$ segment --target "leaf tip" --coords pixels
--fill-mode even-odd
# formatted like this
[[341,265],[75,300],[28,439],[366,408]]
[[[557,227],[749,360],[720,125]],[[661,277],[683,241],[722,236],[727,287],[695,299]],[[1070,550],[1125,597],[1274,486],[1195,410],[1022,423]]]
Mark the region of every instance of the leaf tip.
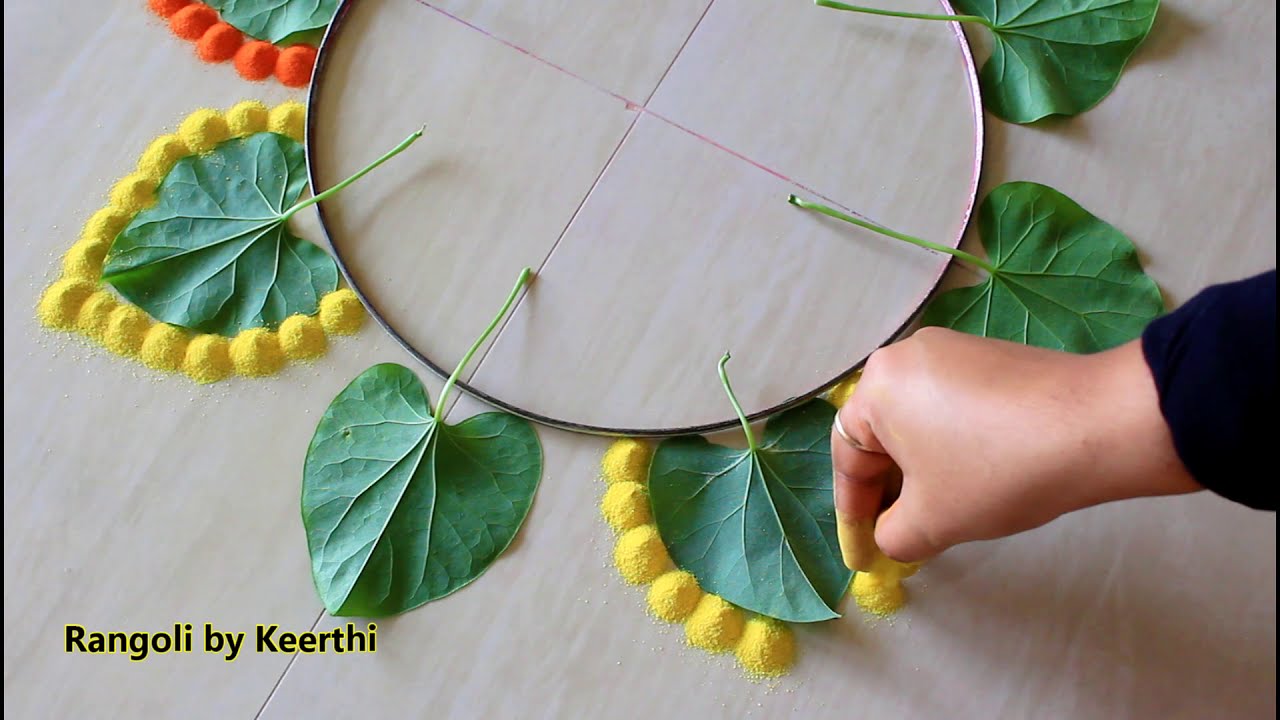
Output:
[[797,195],[793,194],[789,194],[787,199],[788,203],[794,205],[799,206],[801,201]]

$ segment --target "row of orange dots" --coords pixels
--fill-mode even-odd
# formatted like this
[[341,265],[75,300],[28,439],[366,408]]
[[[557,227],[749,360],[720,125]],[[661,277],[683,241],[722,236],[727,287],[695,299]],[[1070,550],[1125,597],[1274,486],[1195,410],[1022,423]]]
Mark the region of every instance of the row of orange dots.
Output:
[[151,10],[168,21],[171,31],[178,37],[195,43],[197,56],[203,61],[216,64],[232,60],[235,68],[242,77],[251,81],[262,81],[273,75],[286,87],[301,88],[309,84],[316,59],[317,48],[303,43],[281,49],[269,42],[246,38],[242,32],[228,23],[222,22],[216,10],[204,4],[190,0],[147,0]]

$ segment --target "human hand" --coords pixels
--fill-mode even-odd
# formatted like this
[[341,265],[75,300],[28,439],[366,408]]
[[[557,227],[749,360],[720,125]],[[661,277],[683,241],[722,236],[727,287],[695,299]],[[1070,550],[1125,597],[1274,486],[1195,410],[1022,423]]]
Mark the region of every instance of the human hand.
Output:
[[[838,422],[852,442],[832,428],[832,450],[837,521],[845,563],[854,570],[869,570],[877,550],[900,562],[921,562],[958,543],[1006,536],[1043,525],[1065,513],[1104,502],[1133,497],[1191,492],[1200,489],[1180,462],[1160,409],[1156,389],[1138,341],[1096,355],[1075,355],[927,327],[903,341],[877,351],[869,359],[855,392],[839,411]],[[901,492],[893,499],[885,490],[900,470]]]

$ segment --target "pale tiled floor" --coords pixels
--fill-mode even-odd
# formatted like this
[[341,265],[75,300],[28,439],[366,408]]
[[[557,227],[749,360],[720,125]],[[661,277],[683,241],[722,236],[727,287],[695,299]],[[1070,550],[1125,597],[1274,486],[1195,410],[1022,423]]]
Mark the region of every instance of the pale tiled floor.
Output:
[[[456,595],[381,624],[376,656],[163,656],[143,662],[62,652],[63,625],[135,630],[209,620],[224,628],[331,626],[312,590],[297,506],[301,460],[319,412],[349,379],[375,361],[413,361],[375,326],[338,344],[327,358],[272,380],[196,388],[35,329],[30,308],[78,226],[151,137],[196,107],[299,95],[272,85],[246,85],[227,67],[203,66],[135,0],[5,4],[5,717],[870,717],[1274,717],[1275,707],[1275,519],[1208,497],[1137,502],[1085,511],[1017,539],[959,548],[917,575],[913,604],[892,624],[867,625],[857,616],[799,632],[802,654],[793,674],[774,686],[746,682],[731,662],[684,649],[679,634],[644,617],[641,593],[623,586],[608,566],[610,536],[595,512],[602,440],[541,428],[547,463],[537,501],[519,540],[482,580]],[[735,350],[735,384],[753,410],[812,387],[881,341],[942,266],[937,259],[795,213],[780,198],[797,187],[934,239],[950,239],[968,204],[975,136],[958,46],[946,27],[847,18],[796,0],[631,3],[576,0],[508,4],[364,0],[353,8],[317,120],[321,182],[332,181],[426,121],[430,135],[326,208],[335,238],[361,284],[419,349],[450,364],[492,312],[523,263],[541,267],[542,277],[473,374],[477,386],[535,410],[593,422],[639,425],[727,419],[712,365],[726,345]],[[1183,301],[1201,286],[1275,265],[1275,5],[1221,2],[1165,3],[1155,30],[1114,95],[1084,117],[1029,129],[986,120],[983,186],[1023,178],[1055,185],[1133,237],[1171,300]],[[304,219],[304,236],[319,238],[314,218]],[[419,368],[433,394],[441,383]],[[482,407],[465,397],[457,413]]]

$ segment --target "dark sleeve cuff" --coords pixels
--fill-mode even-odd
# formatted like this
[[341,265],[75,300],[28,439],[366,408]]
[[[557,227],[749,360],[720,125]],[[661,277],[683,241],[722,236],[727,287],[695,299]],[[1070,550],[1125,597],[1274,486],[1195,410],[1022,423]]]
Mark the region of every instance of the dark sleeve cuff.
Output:
[[1190,474],[1203,486],[1223,497],[1256,509],[1275,511],[1274,475],[1276,432],[1275,412],[1276,366],[1276,270],[1247,279],[1210,287],[1178,309],[1152,322],[1142,335],[1142,347],[1158,391],[1161,411],[1171,430],[1176,451]]

